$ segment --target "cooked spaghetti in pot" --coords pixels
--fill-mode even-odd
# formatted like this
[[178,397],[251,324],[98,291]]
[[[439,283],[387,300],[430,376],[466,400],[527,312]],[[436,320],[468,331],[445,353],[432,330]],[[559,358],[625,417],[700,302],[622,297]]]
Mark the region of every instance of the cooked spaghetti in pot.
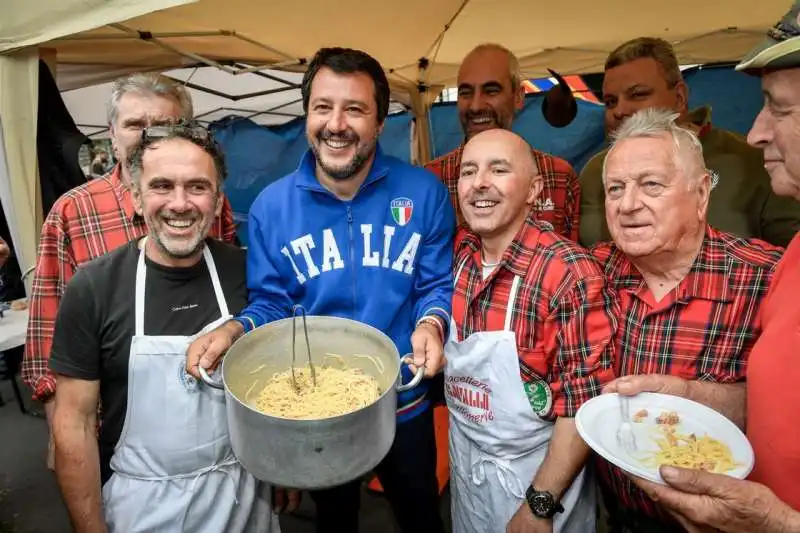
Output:
[[[315,365],[316,386],[312,380],[310,367],[295,368],[295,376],[299,391],[295,389],[291,369],[274,374],[253,400],[255,408],[267,415],[284,418],[303,420],[315,420],[338,416],[352,412],[374,403],[379,397],[381,393],[377,380],[372,376],[358,368],[348,367],[341,356],[328,354],[320,367]],[[369,358],[375,365],[380,373],[383,367],[380,361],[370,356],[354,356]],[[253,383],[245,398],[247,402],[257,383]],[[341,363],[335,366],[324,361],[333,358]]]

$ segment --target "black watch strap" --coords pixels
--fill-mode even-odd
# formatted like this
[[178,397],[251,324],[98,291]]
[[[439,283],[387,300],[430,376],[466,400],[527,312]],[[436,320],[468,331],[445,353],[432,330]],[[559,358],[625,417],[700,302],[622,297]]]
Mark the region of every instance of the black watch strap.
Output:
[[530,509],[535,516],[548,519],[553,517],[557,513],[563,513],[564,509],[560,502],[556,500],[555,496],[549,492],[545,491],[538,491],[531,484],[526,491],[526,500]]

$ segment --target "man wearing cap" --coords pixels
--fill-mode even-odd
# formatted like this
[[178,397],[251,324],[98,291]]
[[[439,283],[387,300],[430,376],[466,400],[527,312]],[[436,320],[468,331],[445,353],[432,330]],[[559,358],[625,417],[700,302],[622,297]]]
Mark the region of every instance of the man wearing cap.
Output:
[[[800,228],[800,204],[777,195],[771,190],[769,176],[765,170],[761,151],[752,147],[738,134],[711,125],[711,107],[705,106],[693,111],[688,111],[688,88],[682,77],[679,64],[671,45],[662,39],[642,37],[624,43],[611,53],[606,60],[603,83],[606,129],[610,135],[619,128],[622,122],[638,110],[645,108],[667,108],[680,114],[680,124],[694,131],[700,139],[707,168],[711,171],[713,192],[708,205],[708,222],[717,229],[744,238],[757,238],[784,248]],[[602,167],[607,148],[590,160],[580,174],[581,200],[580,244],[588,247],[611,238],[605,218]]]
[[[762,305],[762,332],[749,357],[746,396],[727,408],[746,412],[748,438],[755,452],[755,468],[747,481],[704,472],[662,467],[661,474],[668,486],[656,485],[636,478],[636,483],[661,504],[672,511],[690,531],[785,533],[800,531],[800,430],[795,411],[800,402],[800,331],[798,327],[800,301],[796,296],[800,278],[800,236],[795,236],[779,264],[769,292]],[[761,77],[765,103],[748,136],[748,142],[763,150],[766,168],[770,175],[772,187],[777,194],[800,201],[800,51],[800,2],[796,2],[787,15],[769,31],[767,41],[757,46],[736,68]],[[628,394],[657,389],[667,393],[680,394],[681,383],[670,383],[649,375],[649,384],[638,380],[617,387],[619,392]]]
[[[497,44],[481,44],[471,51],[462,62],[458,74],[458,110],[465,137],[465,143],[477,133],[496,128],[511,130],[515,113],[524,106],[524,92],[518,60],[511,51]],[[536,219],[549,223],[557,233],[572,240],[578,240],[580,189],[576,173],[566,161],[532,148],[532,153],[542,179],[542,192],[533,206]],[[459,225],[464,221],[459,207],[457,187],[464,144],[454,150],[427,164],[425,168],[438,175],[447,186]]]

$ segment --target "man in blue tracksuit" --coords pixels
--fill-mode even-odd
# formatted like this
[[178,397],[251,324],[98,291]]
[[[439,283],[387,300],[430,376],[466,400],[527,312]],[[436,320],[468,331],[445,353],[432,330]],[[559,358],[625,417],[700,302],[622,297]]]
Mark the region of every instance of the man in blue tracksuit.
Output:
[[[187,355],[187,370],[197,376],[197,364],[211,369],[236,338],[268,322],[290,317],[293,304],[303,304],[308,314],[345,317],[372,325],[390,336],[402,354],[414,352],[413,363],[403,368],[404,383],[409,381],[418,367],[424,367],[426,377],[433,377],[443,367],[443,344],[449,326],[452,289],[452,245],[455,218],[446,189],[434,175],[382,153],[377,141],[388,112],[390,90],[384,71],[377,61],[365,53],[348,49],[321,49],[310,63],[301,88],[307,117],[306,132],[310,147],[295,172],[268,186],[253,203],[248,219],[249,243],[247,270],[249,304],[239,316],[192,344]],[[427,397],[428,379],[398,396],[396,437],[391,450],[375,470],[404,533],[444,533],[439,512],[433,410]],[[340,487],[311,493],[317,507],[317,533],[358,531],[359,480]]]

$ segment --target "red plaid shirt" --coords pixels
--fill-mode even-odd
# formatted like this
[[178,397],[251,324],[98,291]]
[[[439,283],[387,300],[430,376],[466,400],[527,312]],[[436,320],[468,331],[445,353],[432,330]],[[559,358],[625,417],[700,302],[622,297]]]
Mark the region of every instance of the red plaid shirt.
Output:
[[[619,294],[622,316],[617,337],[615,372],[618,376],[644,374],[670,374],[684,379],[734,384],[745,379],[748,356],[761,331],[759,311],[783,250],[758,240],[744,240],[708,227],[702,247],[690,271],[677,287],[657,303],[638,270],[614,244],[604,243],[593,248],[592,252],[604,266],[606,275]],[[632,483],[624,473],[603,459],[598,460],[601,481],[623,508],[640,512],[667,522],[673,520]]]
[[[72,189],[58,199],[47,216],[41,231],[38,257],[29,300],[29,318],[24,357],[21,370],[23,379],[34,390],[34,399],[45,400],[55,392],[55,379],[48,367],[53,332],[59,304],[68,283],[80,265],[146,234],[147,230],[143,218],[135,213],[130,191],[120,179],[118,165],[108,174]],[[211,229],[211,235],[217,238],[221,235],[226,242],[234,242],[235,228],[231,206],[225,197],[222,212]]]
[[[539,171],[543,179],[543,189],[534,206],[534,213],[537,220],[545,221],[551,224],[555,232],[577,243],[579,224],[580,188],[578,177],[571,166],[564,160],[534,149],[532,152]],[[426,164],[425,168],[438,176],[446,185],[450,193],[452,203],[456,212],[458,225],[463,225],[463,217],[459,207],[457,190],[463,147],[463,146]]]
[[[463,340],[475,332],[503,330],[507,306],[512,305],[511,329],[516,335],[521,377],[524,383],[540,378],[548,383],[553,394],[552,408],[545,418],[573,417],[582,403],[600,393],[601,387],[612,378],[613,334],[616,329],[617,301],[607,289],[607,284],[598,265],[587,251],[551,231],[544,230],[530,218],[505,253],[494,271],[484,280],[482,275],[480,238],[465,228],[460,229],[456,238],[455,264],[458,275],[453,296],[452,313],[458,339]],[[508,302],[512,282],[517,275],[521,278],[515,302]]]

